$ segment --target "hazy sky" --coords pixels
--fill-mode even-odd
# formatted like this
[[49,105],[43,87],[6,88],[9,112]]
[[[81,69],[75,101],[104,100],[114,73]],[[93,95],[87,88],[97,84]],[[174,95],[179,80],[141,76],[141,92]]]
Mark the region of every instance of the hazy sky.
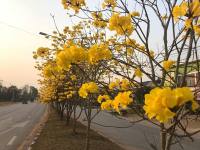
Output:
[[37,72],[34,68],[34,61],[32,58],[32,52],[40,46],[44,46],[48,45],[48,41],[39,35],[38,34],[40,31],[50,33],[54,30],[54,26],[50,13],[55,14],[57,22],[61,29],[68,21],[65,16],[66,13],[62,7],[60,0],[0,0],[0,80],[3,80],[3,84],[6,85],[14,84],[20,87],[25,84],[29,84],[36,85],[38,76],[37,77]]
[[[66,13],[61,4],[61,0],[0,0],[0,80],[3,80],[3,85],[16,85],[20,87],[26,84],[37,85],[38,74],[34,67],[34,61],[32,58],[32,52],[41,46],[48,46],[49,42],[37,33],[41,32],[50,33],[55,29],[53,21],[50,15],[50,13],[54,14],[56,18],[56,22],[61,30],[64,26],[70,24],[72,19],[68,19]],[[95,5],[99,6],[101,0],[93,0],[87,0],[89,5],[91,6]],[[159,44],[160,38],[150,38],[151,41],[156,48],[158,42]],[[157,34],[158,27],[154,24],[155,37],[158,37]],[[90,1],[94,2],[96,3],[91,3]]]

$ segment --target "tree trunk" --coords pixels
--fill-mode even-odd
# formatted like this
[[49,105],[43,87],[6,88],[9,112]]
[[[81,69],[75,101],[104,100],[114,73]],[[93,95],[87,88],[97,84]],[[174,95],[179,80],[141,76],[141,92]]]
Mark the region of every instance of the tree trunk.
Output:
[[91,121],[89,119],[87,127],[86,140],[86,146],[85,150],[89,150],[90,146],[90,127]]
[[76,130],[76,108],[74,108],[73,117],[73,133],[76,134],[77,133]]
[[91,102],[89,99],[88,106],[88,110],[87,123],[87,127],[86,140],[86,145],[85,150],[89,150],[90,148],[90,133],[91,119]]
[[161,150],[165,150],[166,146],[166,139],[167,141],[166,137],[167,135],[165,130],[164,132],[164,125],[165,124],[161,123]]

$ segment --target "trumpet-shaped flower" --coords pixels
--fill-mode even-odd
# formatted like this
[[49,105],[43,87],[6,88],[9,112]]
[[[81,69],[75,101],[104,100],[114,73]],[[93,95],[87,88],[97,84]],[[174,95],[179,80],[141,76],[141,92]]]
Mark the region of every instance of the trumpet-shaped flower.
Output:
[[163,123],[167,122],[171,119],[176,115],[176,114],[177,113],[172,111],[174,107],[178,108],[183,105],[187,103],[187,102],[191,102],[192,104],[192,110],[196,110],[199,106],[197,102],[194,101],[194,96],[192,92],[189,88],[185,87],[181,88],[177,88],[172,90],[171,88],[156,88],[150,91],[150,93],[145,95],[145,103],[144,107],[143,107],[146,113],[146,114],[150,119],[155,118],[160,122]]
[[167,71],[172,67],[175,62],[176,61],[168,60],[167,61],[163,61],[163,68]]
[[94,82],[90,82],[88,83],[84,83],[79,90],[79,96],[83,98],[87,98],[88,94],[91,93],[98,93],[98,87],[96,83]]
[[109,22],[109,29],[112,31],[116,31],[117,34],[122,35],[131,35],[134,29],[133,25],[131,21],[131,17],[129,16],[121,16],[118,14],[113,14],[110,19]]

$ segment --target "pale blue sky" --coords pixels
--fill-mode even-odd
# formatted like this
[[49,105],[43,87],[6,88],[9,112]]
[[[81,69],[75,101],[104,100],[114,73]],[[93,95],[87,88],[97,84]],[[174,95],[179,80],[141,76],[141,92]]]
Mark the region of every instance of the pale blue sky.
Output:
[[[40,31],[50,33],[54,30],[54,26],[50,13],[55,14],[58,25],[62,28],[68,21],[66,18],[66,11],[62,7],[60,0],[0,0],[0,80],[5,81],[2,83],[7,85],[12,84],[19,86],[23,86],[25,84],[31,84],[36,85],[36,81],[38,77],[35,69],[34,68],[34,61],[32,58],[32,53],[37,47],[42,46],[48,45],[48,41],[39,35],[38,34]],[[10,26],[18,27],[19,28],[14,28]],[[22,30],[28,31],[26,32]]]

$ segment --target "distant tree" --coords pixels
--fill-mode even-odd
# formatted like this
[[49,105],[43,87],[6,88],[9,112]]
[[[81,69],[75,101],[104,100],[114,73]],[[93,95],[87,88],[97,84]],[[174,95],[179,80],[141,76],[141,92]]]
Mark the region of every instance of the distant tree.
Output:
[[17,100],[19,96],[19,91],[17,87],[12,85],[12,86],[9,87],[7,93],[7,99],[11,101],[17,101]]
[[33,102],[36,98],[38,96],[38,92],[37,88],[33,87],[35,86],[30,86],[30,101],[32,101]]
[[12,85],[8,87],[3,86],[0,82],[0,101],[10,101],[14,102],[23,101],[29,101],[27,100],[33,101],[35,100],[38,94],[38,89],[33,86],[25,85],[24,87],[20,88],[19,88],[16,86]]

